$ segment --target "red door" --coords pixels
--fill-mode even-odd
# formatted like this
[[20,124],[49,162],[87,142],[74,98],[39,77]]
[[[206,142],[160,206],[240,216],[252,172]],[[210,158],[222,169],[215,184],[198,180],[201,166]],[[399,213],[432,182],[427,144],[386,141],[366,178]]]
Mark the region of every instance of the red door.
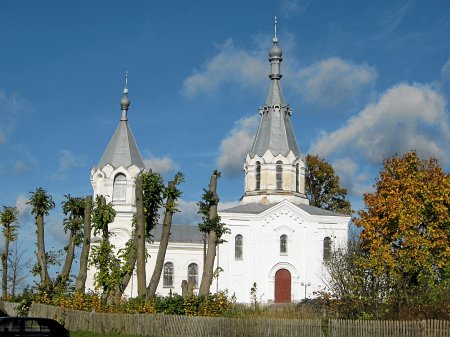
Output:
[[281,269],[276,272],[275,277],[275,303],[290,303],[291,301],[291,275],[289,271],[285,269]]

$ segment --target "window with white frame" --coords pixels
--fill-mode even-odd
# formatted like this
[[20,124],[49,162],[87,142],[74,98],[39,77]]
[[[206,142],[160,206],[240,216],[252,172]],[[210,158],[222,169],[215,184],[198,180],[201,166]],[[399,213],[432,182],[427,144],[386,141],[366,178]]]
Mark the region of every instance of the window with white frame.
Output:
[[235,260],[242,260],[243,258],[243,236],[239,234],[235,236]]
[[118,204],[122,204],[126,202],[126,183],[127,183],[125,174],[120,173],[115,176],[113,188],[113,203]]
[[196,263],[192,263],[188,265],[188,282],[194,285],[195,288],[199,287],[198,286],[198,266]]
[[287,235],[284,234],[280,236],[280,254],[282,255],[286,255],[287,253]]
[[174,271],[174,266],[172,262],[167,262],[164,264],[163,273],[163,287],[173,287]]
[[323,260],[325,261],[329,261],[331,257],[331,238],[329,237],[325,237],[323,241]]
[[256,163],[256,188],[255,188],[257,191],[260,190],[261,186],[261,164],[258,160]]
[[282,188],[282,172],[283,168],[282,165],[283,165],[282,161],[277,161],[276,164],[276,189],[281,190]]

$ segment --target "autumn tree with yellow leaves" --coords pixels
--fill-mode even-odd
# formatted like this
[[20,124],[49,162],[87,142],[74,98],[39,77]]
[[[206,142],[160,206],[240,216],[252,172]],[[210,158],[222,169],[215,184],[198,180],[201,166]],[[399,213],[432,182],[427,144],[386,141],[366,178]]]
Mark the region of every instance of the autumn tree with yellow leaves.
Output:
[[[443,170],[436,158],[421,160],[415,151],[399,156],[395,156],[384,160],[382,169],[376,181],[374,193],[367,193],[364,197],[365,209],[358,212],[358,216],[352,221],[362,229],[360,235],[361,243],[365,253],[361,260],[361,265],[385,281],[383,294],[393,310],[401,311],[405,307],[425,306],[435,301],[441,302],[444,312],[450,298],[450,175]],[[435,306],[435,310],[441,310]]]

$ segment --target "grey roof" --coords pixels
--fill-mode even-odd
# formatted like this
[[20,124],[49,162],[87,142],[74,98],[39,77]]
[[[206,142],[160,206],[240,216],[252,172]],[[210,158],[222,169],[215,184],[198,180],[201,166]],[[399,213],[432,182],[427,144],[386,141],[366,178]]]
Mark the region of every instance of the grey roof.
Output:
[[[287,156],[291,150],[295,156],[299,158],[300,154],[299,149],[290,120],[291,111],[289,106],[285,101],[280,84],[281,74],[270,74],[271,84],[265,105],[260,110],[261,117],[258,131],[252,149],[249,154],[252,158],[256,155],[263,156],[269,149],[274,156],[280,154]],[[281,62],[281,57],[270,57],[271,63],[277,62]],[[274,39],[274,46],[276,44]]]
[[112,165],[115,168],[122,166],[126,168],[134,164],[141,169],[145,168],[144,164],[131,130],[126,120],[121,120],[104,153],[97,167],[102,167],[108,164]]
[[127,96],[128,92],[128,88],[124,88],[124,95],[121,101],[122,115],[118,126],[99,162],[98,167],[102,167],[109,164],[115,168],[122,166],[126,168],[134,165],[143,170],[145,167],[141,156],[131,130],[128,123],[127,113],[130,103]]
[[[200,232],[197,225],[171,225],[171,233],[170,237],[169,242],[186,243],[203,243],[203,233]],[[158,224],[154,230],[150,233],[153,235],[153,241],[160,242],[161,235],[162,231],[162,225]]]
[[[232,213],[253,214],[259,214],[273,207],[280,203],[273,203],[265,205],[258,203],[249,203],[237,206],[223,210],[218,211],[224,213]],[[301,209],[311,215],[324,216],[343,216],[342,214],[323,209],[314,206],[303,204],[292,204]]]

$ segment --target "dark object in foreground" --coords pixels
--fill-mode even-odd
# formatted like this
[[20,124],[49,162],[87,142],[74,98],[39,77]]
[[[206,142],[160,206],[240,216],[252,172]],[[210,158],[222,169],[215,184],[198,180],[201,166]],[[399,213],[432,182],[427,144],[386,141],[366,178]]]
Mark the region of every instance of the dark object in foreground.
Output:
[[44,318],[22,317],[0,317],[0,335],[3,337],[15,336],[20,337],[24,336],[29,337],[70,337],[70,332],[55,320]]

